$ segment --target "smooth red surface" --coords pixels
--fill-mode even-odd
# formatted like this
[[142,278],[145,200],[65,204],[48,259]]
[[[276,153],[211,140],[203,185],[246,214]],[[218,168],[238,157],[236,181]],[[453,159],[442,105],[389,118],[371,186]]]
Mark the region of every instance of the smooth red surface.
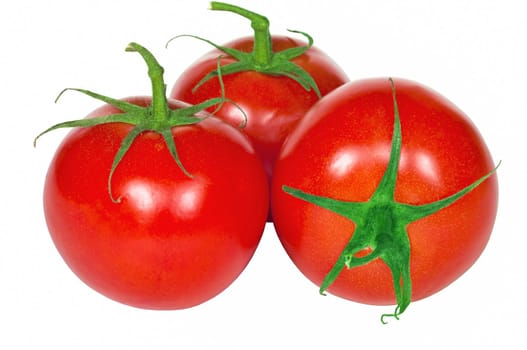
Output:
[[[71,131],[60,146],[49,168],[45,184],[44,206],[47,223],[55,245],[70,268],[89,286],[110,298],[132,306],[155,309],[180,309],[200,304],[221,292],[235,280],[250,260],[262,235],[268,210],[268,186],[263,168],[251,145],[239,131],[214,118],[209,118],[195,125],[173,128],[175,143],[182,163],[194,178],[189,178],[182,172],[170,154],[162,137],[155,132],[145,132],[137,138],[115,171],[112,182],[114,197],[122,197],[121,204],[110,201],[107,184],[111,164],[122,140],[131,129],[130,125],[115,123]],[[117,112],[114,107],[105,106],[92,113],[91,117]],[[139,105],[148,105],[150,98],[127,99]],[[171,101],[172,109],[177,105]]]
[[[319,99],[314,91],[307,91],[298,83],[289,77],[268,75],[252,71],[247,71],[224,76],[225,96],[237,104],[247,114],[247,125],[243,130],[249,137],[262,160],[270,180],[273,166],[283,142],[294,126]],[[217,69],[218,56],[226,56],[221,51],[214,49],[199,59],[186,70],[175,83],[170,96],[192,104],[196,104],[212,98],[221,96],[221,89],[217,78],[211,79],[193,93],[192,89],[206,74]],[[312,46],[306,53],[292,60],[310,74],[317,84],[322,96],[348,81],[344,72],[324,52]],[[237,107],[227,102],[215,115],[233,125],[238,127],[244,120],[243,115]],[[272,40],[274,53],[290,48],[307,45],[302,41],[282,36],[273,36]],[[224,45],[245,52],[251,52],[253,48],[253,37],[248,37],[235,40]],[[221,59],[222,66],[235,61],[230,56]]]
[[[377,186],[385,170],[390,154],[394,117],[391,87],[388,79],[369,79],[348,84],[334,91],[314,106],[286,141],[276,164],[272,190],[272,215],[279,238],[294,263],[310,280],[319,285],[335,262],[353,233],[354,224],[343,217],[322,208],[293,197],[282,191],[282,186],[287,185],[312,194],[348,201],[367,201]],[[402,152],[396,188],[395,198],[398,202],[417,205],[432,202],[454,194],[492,170],[494,165],[484,140],[468,117],[449,101],[429,88],[407,80],[395,79],[396,95],[399,108],[402,132]],[[498,198],[497,179],[495,175],[451,206],[407,226],[411,247],[411,276],[413,284],[412,301],[424,298],[442,289],[463,274],[478,258],[488,242],[496,215]],[[395,304],[392,276],[389,268],[378,259],[367,265],[343,271],[328,291],[341,297],[369,304]]]

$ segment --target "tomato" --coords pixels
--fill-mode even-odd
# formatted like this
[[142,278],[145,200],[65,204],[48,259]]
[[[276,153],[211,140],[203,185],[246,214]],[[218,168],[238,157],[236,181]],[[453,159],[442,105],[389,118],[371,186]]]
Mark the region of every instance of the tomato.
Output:
[[[136,307],[152,309],[178,309],[192,307],[212,298],[230,285],[244,269],[253,255],[263,232],[268,210],[268,184],[262,165],[246,137],[233,127],[215,118],[202,116],[189,123],[168,128],[168,138],[177,145],[177,162],[172,154],[165,133],[155,129],[147,129],[137,134],[124,154],[121,147],[138,126],[123,122],[109,122],[72,130],[58,148],[47,173],[44,191],[44,207],[47,224],[54,243],[67,264],[79,278],[92,288],[111,299]],[[130,103],[122,108],[138,106],[152,116],[150,108],[168,107],[175,112],[191,107],[183,103],[154,97],[135,97],[111,102],[115,104]],[[106,115],[125,119],[123,109],[107,103],[79,122],[99,120]],[[159,79],[154,85],[162,89],[164,83]],[[116,156],[120,153],[123,158],[115,166]]]
[[[225,8],[212,1],[212,9],[220,9],[234,12],[250,18],[255,29],[255,37],[243,37],[229,42],[205,54],[184,71],[173,87],[170,97],[194,104],[220,95],[222,88],[218,79],[210,79],[201,84],[202,79],[216,70],[219,56],[223,74],[223,83],[226,97],[240,107],[245,113],[247,118],[246,125],[242,130],[248,135],[263,162],[269,179],[272,175],[272,169],[282,143],[296,124],[319,98],[348,81],[347,77],[331,58],[319,49],[299,40],[283,36],[269,34],[267,18],[230,5],[222,4]],[[225,104],[215,115],[237,127],[244,123],[244,116],[238,108],[232,104]],[[291,57],[293,51],[297,56]],[[230,68],[237,69],[232,73]]]
[[[307,91],[297,82],[285,76],[278,76],[268,75],[253,71],[246,71],[224,76],[223,80],[226,96],[237,104],[247,115],[247,122],[243,130],[249,137],[264,163],[268,176],[271,177],[274,163],[283,142],[294,126],[306,113],[319,98],[313,90]],[[194,104],[220,95],[221,88],[218,80],[214,79],[208,81],[193,92],[193,88],[206,74],[215,69],[217,62],[217,57],[222,53],[218,50],[213,50],[205,55],[187,69],[176,82],[170,95],[171,97]],[[346,82],[346,77],[324,53],[313,47],[294,61],[312,75],[318,86],[322,95],[326,94]],[[237,127],[245,121],[241,111],[232,104],[225,104],[215,115]],[[289,48],[302,46],[304,42],[290,38],[281,36],[274,36],[272,42],[275,49],[280,51]],[[249,37],[230,42],[225,45],[249,53],[253,47],[253,39]],[[234,62],[234,58],[226,57],[221,59],[221,64],[225,65]]]
[[498,186],[490,153],[481,135],[467,116],[451,102],[426,86],[405,79],[396,79],[392,90],[387,79],[367,79],[344,85],[329,94],[312,108],[285,142],[276,164],[272,190],[272,213],[278,237],[291,259],[302,273],[313,282],[334,295],[357,302],[379,305],[398,304],[394,316],[400,315],[412,300],[418,300],[436,293],[458,278],[477,260],[489,240],[497,210]]

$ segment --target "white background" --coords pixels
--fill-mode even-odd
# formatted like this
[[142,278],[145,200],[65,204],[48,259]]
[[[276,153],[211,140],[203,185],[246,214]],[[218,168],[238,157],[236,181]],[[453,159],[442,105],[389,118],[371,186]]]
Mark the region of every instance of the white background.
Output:
[[207,1],[186,0],[182,1],[58,1],[16,0],[0,4],[1,173],[0,228],[0,349],[308,349],[405,347],[434,349],[519,348],[525,345],[527,264],[525,258],[525,237],[527,149],[527,23],[521,0],[391,1],[238,0],[234,3],[268,16],[274,34],[287,34],[286,28],[303,30],[315,36],[315,44],[335,59],[352,79],[376,76],[397,76],[417,80],[447,96],[471,117],[483,135],[495,159],[503,161],[499,172],[500,196],[499,212],[492,238],[480,259],[465,275],[440,293],[412,304],[400,320],[382,326],[379,315],[393,308],[366,306],[330,296],[320,297],[316,287],[299,273],[283,251],[270,224],[254,257],[240,278],[221,295],[202,305],[189,310],[161,312],[140,310],[115,303],[92,291],[73,275],[60,258],[47,232],[41,202],[43,180],[53,153],[66,131],[57,131],[44,137],[35,150],[31,139],[45,127],[64,120],[81,118],[100,104],[76,93],[69,93],[56,105],[53,100],[64,87],[82,87],[116,97],[150,93],[144,62],[138,54],[123,51],[127,43],[134,40],[152,50],[166,70],[166,81],[170,86],[186,66],[210,48],[204,43],[181,38],[165,49],[165,42],[174,35],[186,33],[201,35],[219,43],[252,33],[248,21],[233,14],[209,11]]

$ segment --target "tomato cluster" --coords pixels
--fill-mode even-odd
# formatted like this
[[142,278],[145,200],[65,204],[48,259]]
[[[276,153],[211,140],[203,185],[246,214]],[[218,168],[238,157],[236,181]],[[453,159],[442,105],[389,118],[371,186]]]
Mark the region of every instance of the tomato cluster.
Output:
[[257,248],[267,221],[271,221],[285,250],[299,270],[325,292],[363,303],[397,305],[394,312],[383,316],[399,317],[413,300],[424,298],[442,289],[463,274],[477,260],[489,239],[497,210],[498,194],[494,163],[485,142],[468,117],[452,103],[426,86],[405,79],[377,78],[350,82],[341,68],[313,44],[312,36],[298,31],[308,42],[270,34],[268,18],[233,5],[212,1],[211,9],[232,12],[250,19],[255,35],[238,39],[221,46],[195,36],[215,47],[181,74],[167,98],[162,67],[147,49],[133,42],[126,49],[140,54],[147,64],[153,94],[116,100],[84,89],[73,89],[106,103],[85,118],[54,125],[37,137],[57,128],[73,127],[57,150],[49,168],[44,189],[44,207],[47,224],[54,243],[67,264],[86,284],[109,298],[132,306],[151,309],[179,309],[192,307],[214,297],[230,285],[245,268]]

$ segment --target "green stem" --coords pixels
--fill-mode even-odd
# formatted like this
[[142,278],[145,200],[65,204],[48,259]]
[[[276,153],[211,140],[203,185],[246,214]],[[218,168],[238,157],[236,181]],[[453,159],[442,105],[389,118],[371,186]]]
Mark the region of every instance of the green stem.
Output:
[[261,15],[237,6],[225,3],[212,1],[210,5],[211,10],[215,10],[226,11],[238,14],[250,20],[251,21],[251,25],[254,31],[254,45],[253,52],[255,65],[263,67],[269,65],[273,55],[271,35],[269,29],[269,21],[266,17]]
[[152,53],[142,46],[133,42],[126,47],[125,51],[130,52],[137,52],[142,56],[148,68],[148,74],[151,80],[152,92],[152,113],[151,117],[153,123],[166,123],[169,117],[169,112],[166,94],[166,85],[164,81],[164,68],[159,63]]

